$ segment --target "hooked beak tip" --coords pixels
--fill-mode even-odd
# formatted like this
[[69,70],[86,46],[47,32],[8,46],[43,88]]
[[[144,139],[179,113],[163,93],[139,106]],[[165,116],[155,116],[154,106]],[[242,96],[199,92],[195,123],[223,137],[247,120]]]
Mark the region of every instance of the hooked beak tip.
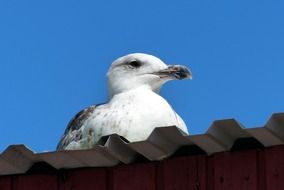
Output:
[[167,68],[162,70],[158,72],[152,73],[162,78],[169,78],[181,80],[186,79],[192,79],[192,74],[190,70],[186,67],[181,65],[169,65]]
[[170,72],[170,75],[175,78],[179,80],[186,79],[192,79],[192,74],[190,70],[186,67],[181,65],[172,65],[174,66],[169,66],[168,68]]

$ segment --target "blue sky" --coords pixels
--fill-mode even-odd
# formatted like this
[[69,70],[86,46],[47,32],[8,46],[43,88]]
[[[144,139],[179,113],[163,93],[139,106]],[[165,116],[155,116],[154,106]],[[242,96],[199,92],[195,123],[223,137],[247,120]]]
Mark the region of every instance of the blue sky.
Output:
[[247,1],[243,0],[233,1],[195,1],[191,0],[169,1],[155,0],[135,1],[131,0],[121,1],[110,0],[106,1],[52,1],[18,1],[0,1],[0,84],[1,88],[0,101],[1,136],[0,143],[0,152],[12,144],[24,144],[37,152],[54,149],[68,122],[76,112],[89,105],[107,101],[105,73],[112,61],[122,55],[135,52],[141,52],[153,54],[170,64],[181,64],[189,66],[193,73],[193,81],[174,81],[166,84],[162,90],[162,94],[185,120],[191,134],[204,133],[214,120],[230,118],[235,118],[247,127],[262,127],[273,112],[284,112],[283,72],[284,68],[284,1]]

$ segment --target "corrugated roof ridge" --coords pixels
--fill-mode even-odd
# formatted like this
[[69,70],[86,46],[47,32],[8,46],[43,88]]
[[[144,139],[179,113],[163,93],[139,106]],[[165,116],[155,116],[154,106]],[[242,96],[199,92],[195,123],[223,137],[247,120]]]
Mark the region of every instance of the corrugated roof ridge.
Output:
[[108,137],[93,149],[85,150],[63,151],[46,152],[40,153],[35,153],[24,145],[11,145],[0,154],[0,175],[18,174],[27,172],[32,165],[38,162],[45,162],[53,167],[57,169],[66,168],[95,167],[110,167],[122,163],[128,164],[134,162],[139,155],[151,161],[160,160],[171,156],[180,148],[184,146],[197,146],[209,155],[215,153],[230,150],[237,139],[246,138],[254,138],[265,147],[284,144],[284,113],[274,113],[263,127],[253,128],[244,128],[241,123],[234,119],[215,120],[205,134],[201,134],[188,136],[174,126],[156,128],[151,134],[148,139],[144,141],[128,143],[126,140],[115,134]]

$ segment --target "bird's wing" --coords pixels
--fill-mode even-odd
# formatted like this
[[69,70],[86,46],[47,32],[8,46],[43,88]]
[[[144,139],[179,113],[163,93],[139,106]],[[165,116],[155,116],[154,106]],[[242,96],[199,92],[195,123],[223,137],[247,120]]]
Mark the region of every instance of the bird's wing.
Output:
[[78,141],[81,140],[82,136],[82,132],[80,129],[83,125],[84,123],[94,111],[97,106],[98,105],[94,105],[84,109],[75,115],[71,120],[67,126],[67,127],[57,146],[56,150],[61,150],[65,149],[66,146],[68,146],[68,144],[74,141]]

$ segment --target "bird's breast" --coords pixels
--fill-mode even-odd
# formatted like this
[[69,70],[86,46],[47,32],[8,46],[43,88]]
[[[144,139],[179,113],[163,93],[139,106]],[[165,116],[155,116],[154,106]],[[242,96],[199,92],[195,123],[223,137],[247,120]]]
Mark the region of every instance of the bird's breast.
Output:
[[103,136],[113,134],[115,133],[120,135],[131,141],[136,141],[145,140],[156,127],[169,126],[174,125],[178,126],[179,122],[176,114],[167,101],[157,94],[152,92],[146,92],[142,91],[122,94],[115,96],[109,103],[103,106],[98,107],[89,121],[88,128],[92,129],[97,139]]

